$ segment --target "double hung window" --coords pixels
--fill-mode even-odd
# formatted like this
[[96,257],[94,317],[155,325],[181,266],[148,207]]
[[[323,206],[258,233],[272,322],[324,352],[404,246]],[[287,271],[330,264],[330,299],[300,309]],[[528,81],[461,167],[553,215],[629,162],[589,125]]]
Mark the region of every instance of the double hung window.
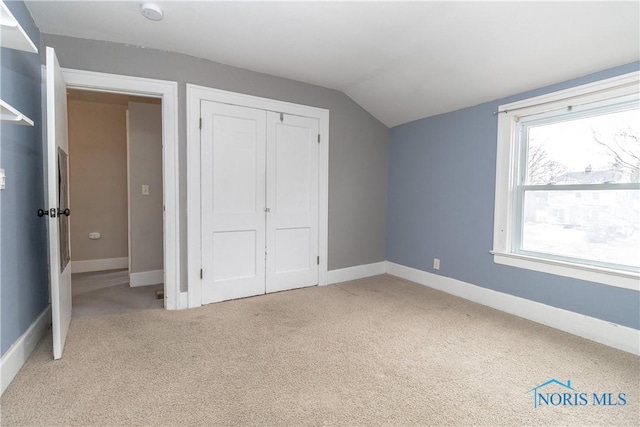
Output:
[[496,202],[493,258],[499,263],[624,287],[637,289],[640,269],[640,108],[638,94],[638,72],[628,75],[499,107],[498,156],[496,180]]

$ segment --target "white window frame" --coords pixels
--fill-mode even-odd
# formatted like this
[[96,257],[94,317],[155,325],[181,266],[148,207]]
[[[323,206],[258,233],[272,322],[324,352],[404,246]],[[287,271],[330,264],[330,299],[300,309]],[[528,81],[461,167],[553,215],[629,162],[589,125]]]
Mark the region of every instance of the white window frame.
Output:
[[516,195],[518,181],[517,176],[519,157],[516,131],[519,120],[523,118],[569,107],[574,107],[620,97],[638,97],[640,81],[640,72],[634,72],[612,78],[512,103],[499,106],[498,113],[497,152],[493,251],[494,263],[532,270],[639,291],[640,287],[640,275],[634,272],[568,261],[515,252],[516,213],[519,208]]

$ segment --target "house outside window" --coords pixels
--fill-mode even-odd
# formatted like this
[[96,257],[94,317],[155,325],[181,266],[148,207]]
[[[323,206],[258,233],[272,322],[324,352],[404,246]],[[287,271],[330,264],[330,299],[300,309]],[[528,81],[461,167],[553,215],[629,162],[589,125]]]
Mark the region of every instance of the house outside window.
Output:
[[626,75],[502,106],[498,114],[498,153],[496,179],[496,204],[494,228],[494,262],[633,289],[640,289],[640,134],[639,72]]

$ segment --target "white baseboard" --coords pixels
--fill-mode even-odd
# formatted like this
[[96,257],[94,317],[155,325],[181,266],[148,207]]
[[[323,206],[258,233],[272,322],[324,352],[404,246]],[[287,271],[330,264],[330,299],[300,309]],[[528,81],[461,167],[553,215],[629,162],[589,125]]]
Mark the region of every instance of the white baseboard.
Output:
[[0,360],[0,379],[1,393],[2,395],[24,364],[51,323],[51,307],[49,304],[46,309],[40,314],[23,335],[21,335],[11,347],[6,352]]
[[164,283],[164,270],[154,270],[156,271],[151,271],[135,273],[129,273],[129,282],[131,287],[138,287],[143,286],[154,285]]
[[505,312],[542,324],[615,348],[640,356],[640,331],[638,330],[551,306],[474,285],[454,279],[426,272],[386,261],[386,273],[405,279]]
[[124,269],[128,269],[128,257],[123,257],[121,258],[99,259],[95,260],[71,261],[71,273],[77,273],[90,272],[107,270]]
[[328,283],[333,284],[368,277],[383,274],[385,273],[385,261],[381,262],[363,265],[328,271]]

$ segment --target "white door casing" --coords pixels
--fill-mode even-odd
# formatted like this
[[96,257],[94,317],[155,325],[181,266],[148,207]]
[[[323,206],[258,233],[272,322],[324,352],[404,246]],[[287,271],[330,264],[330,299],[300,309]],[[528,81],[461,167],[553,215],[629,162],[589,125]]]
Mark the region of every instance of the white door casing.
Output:
[[165,308],[171,310],[189,308],[186,299],[187,292],[182,293],[180,289],[181,276],[180,245],[179,185],[178,180],[179,171],[178,124],[178,89],[177,82],[72,69],[62,69],[68,88],[154,97],[162,99],[162,141],[164,224],[164,254]]
[[212,102],[202,101],[201,157],[202,165],[202,255],[203,271],[202,304],[262,294],[265,293],[265,111]]
[[[69,228],[60,227],[61,221],[58,211],[68,207],[68,167],[60,168],[59,157],[65,157],[68,152],[67,103],[66,84],[53,48],[46,47],[46,93],[47,137],[47,204],[50,213],[48,221],[50,281],[52,313],[53,353],[54,359],[61,359],[71,319],[72,302],[71,281],[71,267],[68,256],[70,238],[69,234]],[[66,237],[66,244],[61,247],[61,243]]]
[[319,119],[267,112],[267,189],[266,244],[267,250],[266,293],[296,288],[318,285],[318,204],[318,162],[319,158],[318,127]]

